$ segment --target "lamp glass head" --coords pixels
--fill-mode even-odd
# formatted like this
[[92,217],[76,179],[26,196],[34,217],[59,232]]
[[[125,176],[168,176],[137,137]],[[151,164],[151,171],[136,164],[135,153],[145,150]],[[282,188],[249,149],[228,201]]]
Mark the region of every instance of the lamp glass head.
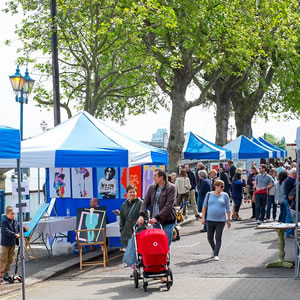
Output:
[[29,75],[28,69],[27,68],[25,74],[24,78],[25,82],[23,86],[23,92],[26,94],[30,94],[33,88],[35,82],[36,81],[32,79]]
[[10,76],[9,76],[12,87],[15,92],[20,92],[22,89],[24,85],[25,81],[24,77],[20,74],[19,66],[18,66],[14,75]]

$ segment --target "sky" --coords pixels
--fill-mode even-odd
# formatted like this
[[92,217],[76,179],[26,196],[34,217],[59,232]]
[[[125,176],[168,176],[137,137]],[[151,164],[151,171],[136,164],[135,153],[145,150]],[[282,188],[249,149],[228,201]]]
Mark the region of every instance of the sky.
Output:
[[[0,11],[0,96],[0,124],[17,128],[20,126],[20,104],[15,102],[15,97],[8,76],[15,74],[17,56],[16,49],[20,43],[14,33],[15,24],[20,21],[20,16],[11,16]],[[138,116],[128,116],[126,124],[122,126],[111,121],[106,121],[110,126],[121,132],[138,140],[151,140],[152,134],[159,128],[165,128],[169,131],[169,125],[171,112],[162,109],[157,113],[148,113]],[[189,110],[186,115],[185,126],[185,132],[192,131],[209,140],[214,142],[216,133],[213,109],[207,110],[203,110],[200,106]],[[253,134],[255,137],[262,136],[266,132],[272,134],[278,138],[285,137],[287,143],[294,142],[296,137],[296,128],[300,126],[300,121],[298,120],[279,122],[274,119],[266,122],[260,118],[253,123]],[[53,110],[49,111],[36,107],[32,99],[29,98],[29,103],[24,105],[24,121],[23,125],[24,131],[24,138],[26,138],[40,134],[42,130],[40,125],[43,120],[47,122],[48,128],[52,128],[54,116]],[[67,116],[64,109],[61,109],[61,121],[67,120]],[[4,41],[11,38],[12,42],[10,46],[4,45]],[[37,79],[38,74],[31,73],[29,68],[30,75],[33,79]],[[0,9],[3,9],[5,1],[0,0]],[[21,74],[25,74],[25,67],[21,67]],[[234,125],[234,120],[230,118],[230,124]],[[236,138],[234,133],[233,138]]]

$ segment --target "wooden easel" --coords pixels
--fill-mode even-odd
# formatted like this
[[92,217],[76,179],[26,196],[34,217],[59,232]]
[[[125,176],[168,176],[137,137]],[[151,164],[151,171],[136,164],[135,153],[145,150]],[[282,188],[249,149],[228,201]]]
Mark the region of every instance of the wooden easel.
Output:
[[[103,228],[99,228],[97,229],[88,229],[76,230],[76,240],[78,247],[80,258],[80,270],[81,270],[83,266],[98,265],[104,265],[104,269],[108,263],[108,254],[107,250],[105,233]],[[85,262],[82,261],[82,255],[83,247],[85,246],[100,246],[102,251],[103,256],[103,260],[99,261]],[[91,243],[88,239],[88,232],[94,232],[94,239]],[[98,239],[99,234],[103,235],[102,236],[102,241],[97,241]],[[80,236],[81,233],[84,233],[84,237]]]

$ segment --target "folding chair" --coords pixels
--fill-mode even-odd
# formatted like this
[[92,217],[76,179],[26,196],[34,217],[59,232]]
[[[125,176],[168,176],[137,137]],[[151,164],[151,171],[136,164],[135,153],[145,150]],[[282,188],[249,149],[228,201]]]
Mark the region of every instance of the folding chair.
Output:
[[[104,269],[108,263],[108,254],[107,250],[105,233],[103,228],[99,228],[97,229],[88,229],[76,230],[76,240],[78,247],[80,258],[80,270],[81,270],[83,266],[98,265],[104,265]],[[82,257],[83,247],[85,247],[86,246],[100,246],[102,251],[103,256],[103,260],[99,261],[84,262],[82,261]],[[89,241],[89,236],[93,233],[94,239],[93,237],[93,241]],[[101,242],[97,241],[98,239],[99,234],[103,235],[102,236],[102,240]]]

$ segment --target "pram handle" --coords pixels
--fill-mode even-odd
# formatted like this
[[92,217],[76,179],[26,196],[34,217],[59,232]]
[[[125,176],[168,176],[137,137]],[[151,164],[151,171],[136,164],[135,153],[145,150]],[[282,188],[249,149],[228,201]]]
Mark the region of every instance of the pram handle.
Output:
[[[133,227],[133,231],[136,232],[138,227],[139,227],[139,225],[137,222]],[[148,221],[145,220],[143,225],[141,226],[146,225],[144,226],[149,227],[151,226],[148,222]],[[160,223],[156,223],[152,225],[159,225],[161,230],[163,230],[163,228],[161,224]]]

